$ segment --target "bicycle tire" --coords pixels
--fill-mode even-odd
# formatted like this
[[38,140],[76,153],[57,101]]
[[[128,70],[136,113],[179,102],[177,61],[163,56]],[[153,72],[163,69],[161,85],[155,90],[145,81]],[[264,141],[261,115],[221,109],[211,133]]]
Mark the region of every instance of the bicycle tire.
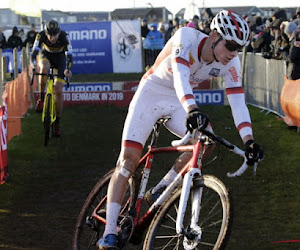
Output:
[[51,120],[50,109],[52,100],[51,95],[52,94],[47,94],[46,99],[46,104],[45,108],[46,108],[45,112],[44,121],[44,146],[47,146],[50,138],[51,126]]
[[[191,188],[191,192],[197,186],[203,187],[203,192],[201,202],[201,207],[198,224],[201,229],[201,239],[196,246],[189,247],[184,248],[183,244],[184,236],[176,234],[176,219],[178,206],[181,192],[182,192],[181,188],[176,189],[172,196],[158,210],[148,230],[143,247],[144,250],[157,249],[223,249],[225,246],[230,232],[231,224],[231,212],[230,199],[228,191],[224,184],[220,180],[213,176],[209,175],[205,175],[198,178],[196,183]],[[190,221],[191,210],[189,208],[191,200],[189,198],[188,205],[183,223],[184,229],[188,228]],[[213,215],[218,216],[216,219]]]
[[[73,239],[73,250],[88,249],[97,249],[95,245],[104,232],[105,226],[104,224],[90,217],[94,210],[99,203],[106,197],[108,185],[111,178],[115,170],[113,169],[106,174],[106,175],[102,177],[94,187],[88,196],[81,210],[77,220],[75,232]],[[133,178],[130,178],[129,183],[129,187],[127,190],[124,201],[122,206],[121,213],[123,210],[123,214],[127,213],[132,206],[134,201],[135,191],[135,187]],[[105,213],[106,201],[99,209],[96,213],[100,213],[105,217]],[[129,200],[125,209],[124,207],[124,203]],[[94,229],[92,228],[90,223],[93,223]]]

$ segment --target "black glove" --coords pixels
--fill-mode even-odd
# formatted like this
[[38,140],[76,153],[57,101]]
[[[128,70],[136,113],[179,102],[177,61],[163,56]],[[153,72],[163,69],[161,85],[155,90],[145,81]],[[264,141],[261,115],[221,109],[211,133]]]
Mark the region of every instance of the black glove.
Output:
[[189,111],[188,115],[186,119],[186,126],[189,132],[193,133],[193,130],[198,129],[201,131],[202,130],[206,128],[209,122],[209,120],[207,116],[205,114],[201,113],[199,109],[198,108],[192,109],[194,110]]
[[264,156],[264,153],[262,148],[258,144],[254,142],[255,141],[251,139],[247,141],[245,145],[245,155],[247,159],[247,165],[254,165],[255,162],[259,162],[259,161],[263,160]]

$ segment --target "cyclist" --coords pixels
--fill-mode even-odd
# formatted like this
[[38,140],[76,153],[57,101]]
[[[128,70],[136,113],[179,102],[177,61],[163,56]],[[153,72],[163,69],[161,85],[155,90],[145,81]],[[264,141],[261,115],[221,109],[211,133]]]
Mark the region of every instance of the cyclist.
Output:
[[[57,21],[53,20],[47,22],[45,26],[45,30],[38,33],[36,36],[32,50],[31,61],[32,68],[35,69],[36,63],[36,58],[38,55],[38,66],[40,70],[40,73],[49,73],[50,67],[54,67],[58,72],[58,77],[54,79],[54,87],[56,111],[56,120],[54,126],[54,136],[61,136],[60,121],[63,108],[63,89],[65,81],[64,78],[66,75],[69,79],[72,75],[71,69],[73,60],[72,57],[72,48],[71,43],[66,32],[61,30],[59,25]],[[42,112],[43,108],[43,104],[45,95],[45,88],[47,80],[47,76],[43,75],[39,77],[39,85],[40,95],[37,101],[35,109],[38,112]]]
[[[117,167],[109,183],[106,213],[107,222],[103,236],[98,242],[99,249],[118,249],[117,228],[117,221],[125,191],[130,177],[136,170],[141,156],[143,147],[157,119],[167,115],[173,118],[166,123],[167,128],[176,135],[183,137],[187,130],[192,131],[198,128],[206,128],[212,131],[208,117],[200,111],[193,96],[192,87],[197,85],[201,82],[212,77],[224,76],[227,95],[236,127],[245,146],[245,151],[249,164],[264,158],[262,148],[254,141],[250,116],[248,109],[245,103],[244,93],[241,82],[240,63],[238,56],[238,51],[248,44],[250,31],[246,21],[236,13],[232,11],[222,10],[213,19],[211,25],[211,33],[207,35],[195,29],[184,27],[178,30],[167,43],[157,58],[154,64],[142,78],[136,93],[130,104],[123,131],[121,151],[117,163]],[[171,169],[161,181],[150,193],[155,196],[160,188],[168,185],[191,157],[192,152],[186,152],[180,156]]]

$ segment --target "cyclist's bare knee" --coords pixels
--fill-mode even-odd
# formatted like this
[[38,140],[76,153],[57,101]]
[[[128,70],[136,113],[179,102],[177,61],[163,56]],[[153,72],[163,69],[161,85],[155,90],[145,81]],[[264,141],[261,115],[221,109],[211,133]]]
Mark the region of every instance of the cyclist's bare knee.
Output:
[[133,148],[127,148],[123,149],[119,157],[117,164],[117,172],[122,176],[128,179],[130,178],[135,171],[138,165],[141,155],[142,152],[140,150]]

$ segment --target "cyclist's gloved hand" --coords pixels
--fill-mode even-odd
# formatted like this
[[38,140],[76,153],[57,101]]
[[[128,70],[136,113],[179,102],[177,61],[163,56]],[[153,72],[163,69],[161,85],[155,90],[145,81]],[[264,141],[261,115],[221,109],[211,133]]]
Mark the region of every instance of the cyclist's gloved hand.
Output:
[[253,141],[255,140],[249,139],[245,144],[245,155],[247,159],[247,165],[254,165],[255,162],[259,162],[259,161],[263,160],[264,157],[264,153],[262,147],[258,145],[258,144]]
[[206,128],[209,122],[208,116],[200,112],[201,111],[197,108],[193,109],[194,110],[189,111],[188,115],[186,119],[186,126],[189,132],[194,133],[192,132],[196,129],[198,129],[202,130]]

